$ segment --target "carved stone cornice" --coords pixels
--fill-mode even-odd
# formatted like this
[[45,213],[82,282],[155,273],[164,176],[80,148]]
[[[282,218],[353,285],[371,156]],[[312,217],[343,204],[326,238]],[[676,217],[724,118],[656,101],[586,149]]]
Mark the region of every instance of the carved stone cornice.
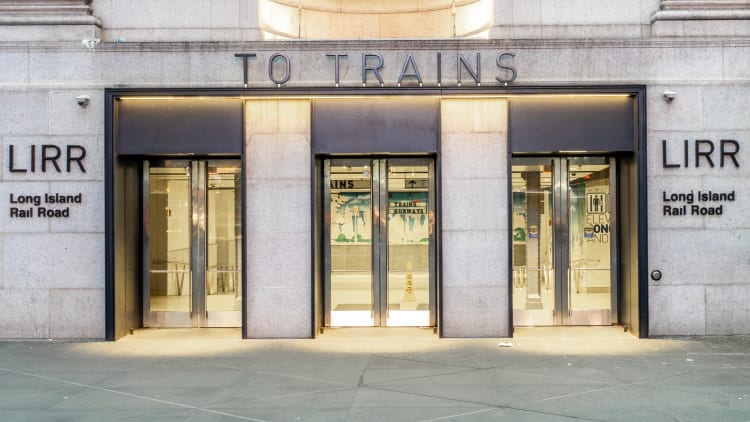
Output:
[[18,1],[14,0],[0,0],[0,25],[93,25],[101,28],[102,21],[92,15],[90,4],[92,0],[49,0],[45,1],[37,0]]
[[652,17],[652,22],[670,20],[743,20],[750,19],[750,0],[662,0],[660,8]]

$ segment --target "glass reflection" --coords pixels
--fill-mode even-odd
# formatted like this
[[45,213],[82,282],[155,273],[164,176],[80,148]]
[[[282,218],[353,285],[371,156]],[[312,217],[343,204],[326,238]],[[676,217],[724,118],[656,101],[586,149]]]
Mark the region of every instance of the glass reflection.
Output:
[[553,250],[552,210],[552,164],[549,165],[514,165],[512,171],[512,204],[513,280],[513,308],[527,311],[514,318],[517,325],[524,325],[530,321],[538,325],[553,325],[555,303],[555,270]]
[[568,195],[570,207],[570,224],[569,247],[570,252],[569,275],[569,305],[571,310],[594,310],[609,311],[611,307],[611,269],[610,197],[610,170],[608,165],[572,164],[569,169],[569,182]]
[[388,234],[388,255],[387,282],[388,312],[387,325],[398,326],[430,326],[429,288],[430,278],[430,266],[429,251],[434,219],[429,207],[429,166],[400,166],[390,165],[388,169],[388,210],[387,214]]
[[179,167],[151,167],[150,172],[150,203],[148,216],[150,229],[149,251],[150,267],[150,311],[174,311],[189,312],[191,308],[192,281],[191,262],[191,209],[190,202],[191,194],[190,169]]
[[372,219],[371,164],[348,166],[331,166],[330,171],[330,230],[331,326],[370,326],[374,324],[373,306],[372,239]]
[[238,311],[242,309],[240,288],[241,262],[241,245],[242,239],[241,218],[240,170],[239,165],[226,163],[213,165],[210,161],[207,170],[208,175],[206,235],[207,239],[206,262],[206,311]]
[[513,304],[515,325],[611,325],[613,275],[611,270],[612,242],[610,203],[610,166],[604,158],[574,158],[519,160],[512,167],[513,204],[512,229],[513,255]]

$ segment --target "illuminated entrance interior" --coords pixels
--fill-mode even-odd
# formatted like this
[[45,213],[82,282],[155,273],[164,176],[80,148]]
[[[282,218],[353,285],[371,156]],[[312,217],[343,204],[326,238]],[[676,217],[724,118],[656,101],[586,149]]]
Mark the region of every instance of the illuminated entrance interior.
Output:
[[615,161],[604,157],[568,158],[547,158],[515,157],[512,166],[513,317],[515,326],[554,325],[609,325],[617,322],[616,234]]
[[242,296],[241,291],[242,260],[240,168],[240,160],[211,160],[207,161],[176,161],[144,162],[143,183],[144,222],[143,323],[145,327],[241,327]]
[[327,0],[258,0],[258,24],[265,40],[276,39],[359,39],[425,38],[440,39],[455,37],[466,37],[487,38],[493,21],[492,0],[383,0],[376,1]]
[[435,223],[433,161],[429,159],[394,159],[382,160],[360,159],[333,159],[324,161],[324,212],[326,219],[325,236],[325,326],[435,326]]

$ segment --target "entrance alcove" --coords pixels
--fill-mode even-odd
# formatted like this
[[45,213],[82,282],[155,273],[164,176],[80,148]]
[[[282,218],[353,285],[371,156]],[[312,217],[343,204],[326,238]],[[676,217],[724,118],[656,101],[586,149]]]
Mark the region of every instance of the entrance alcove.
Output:
[[258,0],[259,23],[264,39],[345,39],[446,38],[487,38],[493,23],[493,0],[383,0],[375,2],[360,0]]

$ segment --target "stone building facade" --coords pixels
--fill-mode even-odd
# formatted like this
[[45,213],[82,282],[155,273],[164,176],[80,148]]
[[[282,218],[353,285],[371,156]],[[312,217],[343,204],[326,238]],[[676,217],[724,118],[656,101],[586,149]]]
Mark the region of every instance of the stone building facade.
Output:
[[0,15],[0,338],[117,339],[136,327],[239,326],[245,338],[309,338],[334,327],[353,325],[431,326],[443,337],[505,337],[520,325],[622,325],[636,336],[750,334],[750,254],[750,193],[745,186],[750,172],[750,0],[490,0],[349,2],[338,0],[82,0],[1,1]]

